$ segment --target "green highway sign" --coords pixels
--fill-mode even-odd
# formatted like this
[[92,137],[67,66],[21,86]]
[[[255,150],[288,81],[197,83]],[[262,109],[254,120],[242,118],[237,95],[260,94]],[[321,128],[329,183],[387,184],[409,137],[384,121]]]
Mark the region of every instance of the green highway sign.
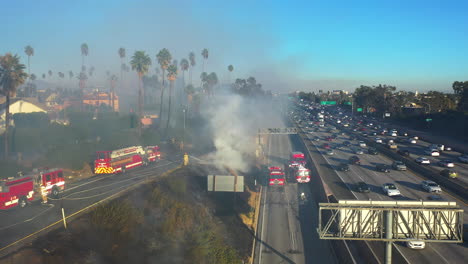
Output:
[[336,101],[320,101],[320,104],[323,105],[336,105]]
[[427,118],[426,121],[427,122],[431,122],[433,120],[431,118]]
[[357,108],[356,111],[358,112],[362,112],[363,110],[363,108]]
[[346,102],[343,104],[348,105],[352,105],[352,103],[350,102]]

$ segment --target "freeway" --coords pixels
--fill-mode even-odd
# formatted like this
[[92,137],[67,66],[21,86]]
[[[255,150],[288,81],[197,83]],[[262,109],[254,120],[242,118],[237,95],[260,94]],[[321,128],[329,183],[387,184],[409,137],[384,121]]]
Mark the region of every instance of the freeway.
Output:
[[[285,186],[267,186],[262,189],[262,197],[259,217],[257,241],[255,251],[254,263],[337,263],[336,259],[331,248],[329,241],[319,240],[316,230],[318,223],[318,212],[317,203],[313,201],[307,184],[298,184],[294,182],[287,182]],[[288,135],[269,135],[265,150],[268,161],[266,166],[279,166],[283,167],[287,163],[290,152],[292,149],[290,139]],[[299,201],[299,194],[304,191],[309,199],[304,203]]]
[[[312,145],[310,151],[322,155],[325,159],[327,164],[320,164],[320,166],[328,166],[334,168],[342,182],[336,182],[333,184],[342,185],[353,194],[356,199],[363,200],[391,200],[395,199],[406,200],[427,200],[428,193],[424,192],[420,187],[420,183],[424,178],[410,171],[398,171],[392,170],[388,173],[379,172],[374,169],[377,164],[385,164],[390,165],[393,161],[382,155],[370,155],[368,154],[358,155],[361,160],[361,165],[350,165],[350,170],[347,172],[336,171],[338,163],[347,163],[350,156],[355,155],[350,147],[345,147],[341,150],[334,149],[335,154],[330,156],[325,154],[325,150],[320,146],[325,142],[325,138],[331,135],[323,127],[316,132],[309,132],[305,135],[309,138]],[[407,262],[412,263],[464,263],[468,256],[468,252],[465,244],[428,243],[425,250],[420,251],[412,250],[401,244],[395,244],[395,248],[402,253]],[[381,189],[381,185],[386,182],[390,182],[395,184],[400,190],[403,196],[394,198],[389,197],[384,194]],[[371,191],[370,193],[359,193],[356,188],[356,182],[363,181],[369,184]],[[335,140],[329,143],[334,146],[342,145],[343,141],[347,140],[352,142],[353,147],[357,147],[357,141],[352,141],[346,136],[340,136]],[[465,211],[465,220],[467,215],[467,205],[460,201],[456,201]],[[442,194],[442,197],[447,200],[454,200],[454,198],[446,194]],[[379,248],[378,242],[373,242],[372,248]],[[310,140],[316,136],[320,137],[320,141],[316,141]],[[383,255],[378,257],[383,261]],[[380,250],[374,249],[377,253]]]
[[[110,198],[116,194],[129,188],[135,187],[149,179],[153,179],[162,173],[176,167],[181,163],[168,160],[161,160],[160,162],[151,165],[147,167],[130,170],[124,174],[108,175],[97,175],[81,181],[66,185],[66,190],[60,194],[61,199],[57,200],[50,200],[48,205],[42,205],[38,203],[34,203],[24,208],[14,208],[4,211],[0,211],[0,238],[0,257],[4,256],[28,242],[30,240],[42,234],[42,230],[46,232],[54,228],[61,228],[62,210],[61,212],[62,205],[67,216],[71,216],[76,214],[86,208]],[[182,160],[181,156],[174,159]]]

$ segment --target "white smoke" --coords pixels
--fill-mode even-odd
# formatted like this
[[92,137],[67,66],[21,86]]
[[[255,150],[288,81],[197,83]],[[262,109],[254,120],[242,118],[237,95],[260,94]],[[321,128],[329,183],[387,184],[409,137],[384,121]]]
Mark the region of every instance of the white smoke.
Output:
[[252,161],[252,156],[254,155],[256,146],[255,143],[256,133],[261,123],[261,107],[254,101],[245,99],[238,95],[216,95],[211,102],[204,115],[209,120],[213,136],[213,140],[216,150],[208,155],[208,159],[223,171],[225,165],[235,170],[242,171],[247,171]]

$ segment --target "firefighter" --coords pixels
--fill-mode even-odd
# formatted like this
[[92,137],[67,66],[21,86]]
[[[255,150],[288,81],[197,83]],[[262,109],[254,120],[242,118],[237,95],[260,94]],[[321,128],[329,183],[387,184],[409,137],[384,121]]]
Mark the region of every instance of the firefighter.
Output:
[[184,166],[187,166],[189,163],[189,157],[187,153],[185,151],[184,158],[184,164],[183,162]]
[[41,185],[41,191],[42,201],[43,199],[42,204],[47,204],[48,200],[47,202],[47,198],[48,194],[47,189],[45,185]]

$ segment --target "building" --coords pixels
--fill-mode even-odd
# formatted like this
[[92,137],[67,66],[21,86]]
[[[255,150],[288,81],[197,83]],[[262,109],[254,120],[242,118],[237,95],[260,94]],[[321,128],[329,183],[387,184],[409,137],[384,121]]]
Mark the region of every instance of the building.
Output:
[[[92,92],[94,93],[89,93],[84,95],[83,98],[83,104],[87,105],[91,105],[97,107],[103,104],[106,105],[110,106],[112,105],[112,101],[111,94],[106,92]],[[115,93],[114,96],[114,111],[118,112],[119,110],[119,101],[118,97]]]
[[[39,103],[36,98],[10,98],[10,105],[9,109],[10,113],[10,117],[17,113],[29,113],[40,112],[47,113],[47,107]],[[2,96],[0,98],[0,130],[2,133],[5,128],[6,110],[6,97]]]

